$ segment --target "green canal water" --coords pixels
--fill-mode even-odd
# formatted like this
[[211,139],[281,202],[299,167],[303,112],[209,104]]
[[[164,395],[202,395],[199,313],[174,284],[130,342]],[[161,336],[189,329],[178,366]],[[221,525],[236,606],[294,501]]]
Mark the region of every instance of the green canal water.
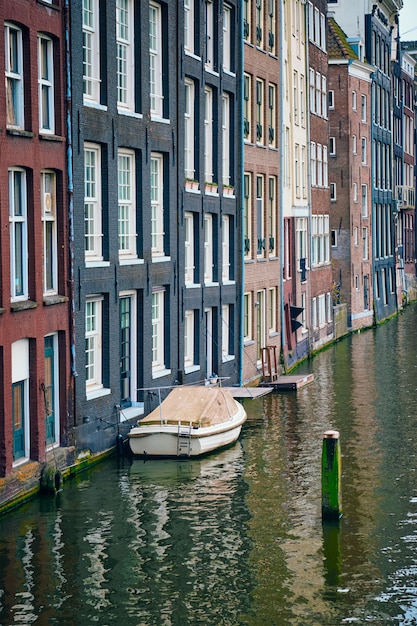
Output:
[[[0,519],[0,624],[109,626],[260,625],[417,624],[417,306],[410,306],[402,315],[375,330],[360,333],[329,348],[300,370],[314,372],[315,382],[295,393],[274,394],[259,400],[244,400],[249,417],[236,446],[200,461],[109,461],[66,484],[57,498],[40,498]],[[321,452],[323,432],[329,428],[339,430],[343,458],[342,487],[344,516],[338,524],[321,524]]]

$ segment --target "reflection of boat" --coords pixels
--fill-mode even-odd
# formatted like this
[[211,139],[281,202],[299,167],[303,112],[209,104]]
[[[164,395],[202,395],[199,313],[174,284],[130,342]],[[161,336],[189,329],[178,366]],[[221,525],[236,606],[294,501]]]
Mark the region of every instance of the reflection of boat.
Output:
[[200,456],[229,445],[236,441],[240,434],[241,428],[247,417],[243,406],[235,400],[228,389],[215,386],[203,387],[183,387],[173,388],[166,399],[153,411],[139,422],[128,434],[130,447],[134,455],[145,457],[191,457]]

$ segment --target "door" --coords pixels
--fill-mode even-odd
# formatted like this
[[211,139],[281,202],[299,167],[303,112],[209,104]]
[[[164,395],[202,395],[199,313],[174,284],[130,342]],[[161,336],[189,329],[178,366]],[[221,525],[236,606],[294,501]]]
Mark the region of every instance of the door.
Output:
[[24,429],[25,419],[25,381],[20,381],[12,384],[12,408],[13,430],[13,459],[15,461],[25,456],[25,433]]
[[55,390],[55,365],[54,336],[47,336],[44,340],[44,367],[45,371],[44,386],[44,400],[46,439],[46,446],[56,443],[55,410],[56,393]]
[[132,323],[131,312],[131,297],[121,297],[120,301],[120,382],[121,404],[127,406],[131,406],[131,374],[132,342],[131,321]]

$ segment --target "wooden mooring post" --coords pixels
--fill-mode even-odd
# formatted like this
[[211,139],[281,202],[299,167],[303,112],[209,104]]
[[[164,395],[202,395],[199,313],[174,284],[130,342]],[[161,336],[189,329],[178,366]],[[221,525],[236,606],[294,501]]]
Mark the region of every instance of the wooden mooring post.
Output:
[[330,430],[325,432],[323,437],[322,458],[322,521],[339,519],[342,515],[341,484],[341,455],[339,435],[338,431]]

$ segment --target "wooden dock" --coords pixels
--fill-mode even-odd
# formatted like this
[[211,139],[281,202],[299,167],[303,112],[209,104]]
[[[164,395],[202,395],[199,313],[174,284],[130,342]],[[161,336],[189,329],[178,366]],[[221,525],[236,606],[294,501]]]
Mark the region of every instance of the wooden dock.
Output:
[[239,399],[250,398],[255,399],[266,395],[274,391],[274,388],[267,385],[268,386],[246,387],[227,387],[227,388],[233,396],[234,398]]
[[314,374],[303,374],[299,375],[285,375],[276,377],[273,381],[264,382],[260,383],[260,388],[265,386],[269,388],[272,387],[274,391],[287,390],[297,390],[309,384],[314,381]]

